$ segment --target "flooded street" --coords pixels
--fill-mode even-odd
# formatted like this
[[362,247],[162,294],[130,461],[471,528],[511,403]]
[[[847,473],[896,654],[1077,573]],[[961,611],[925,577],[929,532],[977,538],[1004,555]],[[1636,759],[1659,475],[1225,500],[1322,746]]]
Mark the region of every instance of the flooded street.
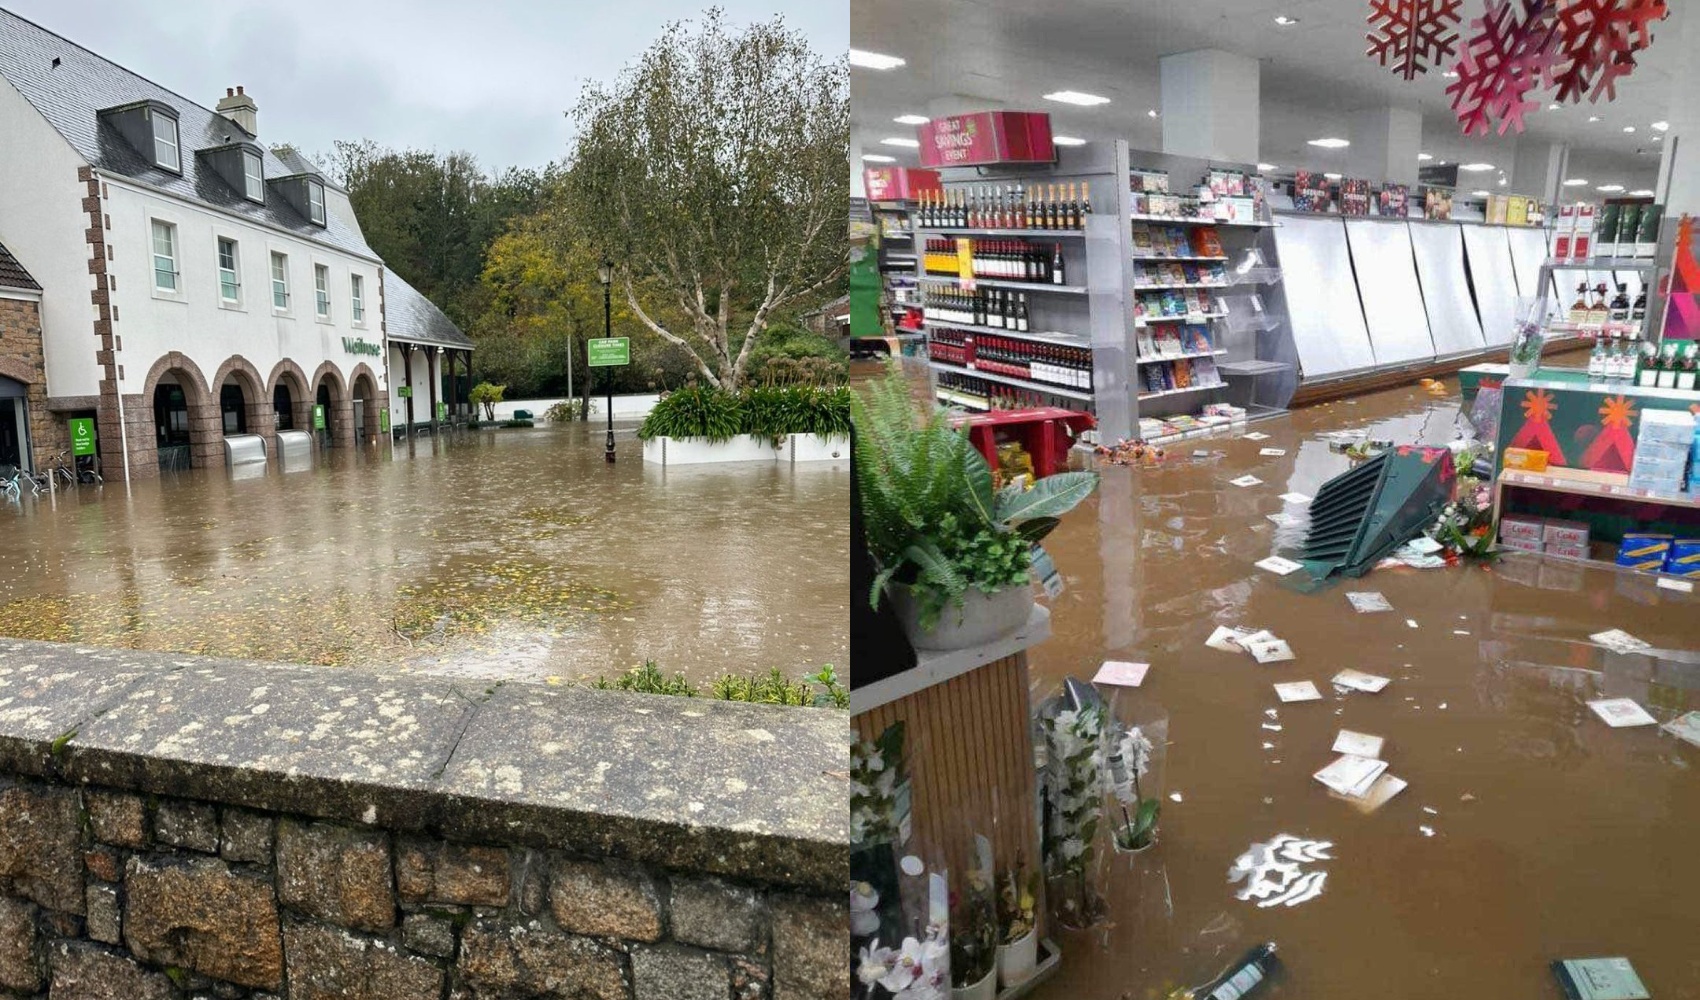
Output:
[[619,428],[619,462],[604,463],[601,427],[576,426],[464,433],[397,444],[395,461],[333,449],[313,471],[233,483],[221,468],[135,483],[128,496],[122,483],[0,504],[0,634],[14,637],[352,667],[382,665],[463,676],[561,682],[620,671],[647,659],[697,680],[776,667],[795,677],[847,659],[848,469],[779,466],[661,467],[644,464],[631,428]]
[[[1068,584],[1053,604],[1052,638],[1030,652],[1036,698],[1053,692],[1065,675],[1089,679],[1105,658],[1152,663],[1143,687],[1119,696],[1143,717],[1167,713],[1169,747],[1159,769],[1163,806],[1158,846],[1140,856],[1108,855],[1111,928],[1059,937],[1065,956],[1057,976],[1036,993],[1047,1000],[1142,1000],[1206,980],[1255,942],[1277,941],[1286,970],[1267,993],[1287,997],[1558,997],[1548,963],[1558,958],[1627,955],[1659,998],[1700,997],[1700,897],[1684,888],[1700,885],[1700,750],[1654,728],[1610,729],[1583,704],[1589,698],[1631,696],[1664,721],[1700,705],[1700,600],[1625,574],[1510,555],[1488,568],[1386,569],[1304,596],[1251,564],[1276,552],[1274,514],[1288,490],[1308,494],[1349,464],[1317,435],[1347,429],[1401,442],[1442,444],[1456,437],[1457,389],[1435,398],[1414,387],[1308,409],[1251,427],[1271,437],[1182,443],[1160,469],[1105,468],[1101,494],[1077,510],[1046,543]],[[1331,858],[1303,866],[1328,874],[1321,894],[1290,908],[1237,899],[1226,873],[1240,854],[1281,834],[1332,842]],[[1381,757],[1410,786],[1373,814],[1363,815],[1313,780],[1341,728],[1386,738]],[[1203,645],[1217,624],[1269,628],[1290,642],[1297,660],[1269,665]],[[1620,628],[1654,645],[1653,655],[1617,655],[1589,642],[1589,634]],[[1382,692],[1339,694],[1328,680],[1346,667],[1393,679]],[[1323,700],[1281,705],[1272,683],[1314,680]],[[1356,614],[1345,597],[1348,590],[1382,591],[1392,612]],[[1227,481],[1250,472],[1264,484],[1240,489]]]

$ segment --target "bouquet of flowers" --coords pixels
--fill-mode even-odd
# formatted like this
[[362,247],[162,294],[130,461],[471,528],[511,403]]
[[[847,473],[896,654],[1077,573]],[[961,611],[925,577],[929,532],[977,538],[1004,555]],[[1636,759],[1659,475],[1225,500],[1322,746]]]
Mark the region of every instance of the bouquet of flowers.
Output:
[[1119,731],[1108,759],[1108,778],[1120,812],[1120,820],[1114,831],[1114,843],[1118,850],[1130,852],[1143,850],[1154,843],[1162,801],[1158,797],[1144,798],[1139,779],[1150,769],[1153,745],[1140,727],[1130,726]]

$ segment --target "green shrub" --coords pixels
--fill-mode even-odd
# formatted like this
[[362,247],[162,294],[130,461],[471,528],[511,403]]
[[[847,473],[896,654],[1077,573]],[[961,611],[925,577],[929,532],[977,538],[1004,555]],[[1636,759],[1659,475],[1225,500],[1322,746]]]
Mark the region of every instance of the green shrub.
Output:
[[578,418],[581,400],[565,400],[552,404],[545,412],[543,416],[546,421],[557,423],[572,421]]
[[535,426],[533,420],[510,419],[501,423],[500,426],[504,428],[531,428]]
[[850,428],[850,391],[847,387],[825,388],[809,386],[756,387],[734,394],[712,387],[693,386],[664,395],[639,429],[639,438],[666,437],[699,437],[720,442],[740,433],[775,439],[791,434],[848,435]]
[[727,440],[743,432],[743,402],[740,397],[711,386],[689,386],[664,395],[645,419],[638,432],[640,439],[647,440],[654,437],[700,437],[715,441]]
[[[709,693],[718,700],[805,707],[849,708],[848,689],[839,682],[833,665],[826,665],[816,674],[794,681],[787,679],[777,667],[762,675],[724,675],[710,684]],[[653,660],[613,678],[599,677],[590,685],[597,689],[691,697],[699,696],[699,689],[680,673],[665,676]]]
[[601,676],[591,683],[594,688],[605,690],[618,690],[627,692],[695,697],[698,690],[679,672],[670,677],[664,676],[654,661],[646,661],[643,665],[633,668],[611,680]]

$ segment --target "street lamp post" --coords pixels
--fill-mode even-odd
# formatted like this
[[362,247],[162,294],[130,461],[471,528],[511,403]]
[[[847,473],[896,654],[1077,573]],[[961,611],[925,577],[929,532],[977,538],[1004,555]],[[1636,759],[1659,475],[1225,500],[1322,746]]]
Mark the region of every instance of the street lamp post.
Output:
[[[611,338],[611,287],[614,265],[605,257],[598,268],[598,277],[604,288],[605,322],[604,339]],[[605,461],[611,464],[616,461],[616,456],[612,414],[612,370],[606,382],[607,427],[605,449]]]

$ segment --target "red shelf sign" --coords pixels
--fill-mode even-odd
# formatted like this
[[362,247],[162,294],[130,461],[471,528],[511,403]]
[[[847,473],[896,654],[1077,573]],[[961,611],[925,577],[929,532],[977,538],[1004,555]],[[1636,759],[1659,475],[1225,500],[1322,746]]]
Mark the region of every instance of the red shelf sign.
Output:
[[942,190],[942,185],[937,171],[902,167],[864,168],[864,183],[868,200],[875,202],[898,201],[915,201],[922,192],[938,192]]
[[937,118],[917,128],[923,167],[952,167],[1055,162],[1055,152],[1048,113],[997,111]]

